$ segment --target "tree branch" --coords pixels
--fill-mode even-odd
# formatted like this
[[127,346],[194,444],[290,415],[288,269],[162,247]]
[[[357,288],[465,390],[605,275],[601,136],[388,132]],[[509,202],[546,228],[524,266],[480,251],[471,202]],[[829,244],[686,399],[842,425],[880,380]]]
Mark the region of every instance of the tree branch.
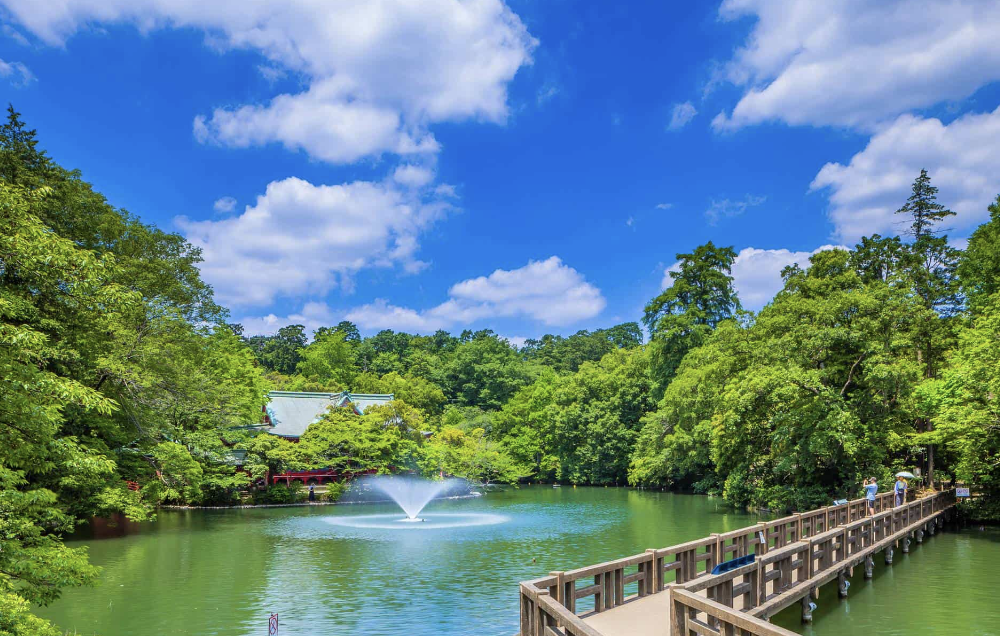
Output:
[[847,379],[840,392],[841,397],[843,397],[848,387],[852,381],[854,372],[859,364],[865,357],[867,353],[862,353],[860,357],[855,361],[850,370]]

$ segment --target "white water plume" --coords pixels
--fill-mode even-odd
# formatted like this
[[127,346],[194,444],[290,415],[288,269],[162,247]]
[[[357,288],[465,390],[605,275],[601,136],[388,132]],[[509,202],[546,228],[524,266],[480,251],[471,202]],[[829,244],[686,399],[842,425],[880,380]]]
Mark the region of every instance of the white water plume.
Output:
[[408,519],[415,520],[423,508],[433,499],[463,487],[467,487],[467,482],[459,479],[431,480],[410,477],[392,476],[374,476],[360,479],[357,486],[370,488],[382,492],[393,500],[404,512]]

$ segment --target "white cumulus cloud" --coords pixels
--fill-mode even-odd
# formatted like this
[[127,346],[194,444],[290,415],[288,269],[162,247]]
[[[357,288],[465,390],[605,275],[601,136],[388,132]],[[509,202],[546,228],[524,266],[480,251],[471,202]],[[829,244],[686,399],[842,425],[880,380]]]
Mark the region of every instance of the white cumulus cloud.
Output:
[[190,242],[202,249],[204,260],[201,267],[204,278],[215,287],[217,297],[224,305],[257,306],[269,304],[277,298],[325,293],[337,285],[351,289],[353,274],[364,268],[400,266],[406,271],[418,271],[423,264],[415,258],[420,233],[449,209],[448,205],[432,199],[426,200],[387,184],[361,181],[338,185],[316,185],[294,177],[270,183],[263,194],[241,214],[226,219],[199,221],[178,217],[175,221]]
[[874,135],[863,150],[853,156],[848,164],[829,163],[822,167],[810,186],[811,190],[828,191],[830,203],[829,216],[834,226],[834,237],[841,241],[854,243],[862,236],[874,233],[896,234],[910,221],[896,216],[894,212],[906,202],[913,181],[922,168],[927,169],[933,184],[939,188],[938,202],[958,213],[946,221],[944,227],[957,232],[969,231],[988,217],[986,208],[1000,190],[1000,108],[989,113],[965,115],[946,125],[938,119],[903,115]]
[[457,325],[466,325],[482,319],[504,317],[518,317],[536,320],[550,326],[562,326],[595,316],[605,309],[606,301],[598,288],[591,284],[575,269],[566,265],[556,255],[542,261],[531,261],[523,267],[511,270],[498,269],[489,275],[461,281],[450,288],[448,300],[432,308],[420,311],[394,305],[383,299],[350,310],[345,318],[366,329],[380,329],[389,328],[422,332],[428,332]]
[[393,174],[393,179],[398,183],[404,186],[414,188],[420,188],[430,183],[434,178],[434,171],[428,168],[410,164],[397,167]]
[[747,39],[721,71],[718,81],[727,81],[744,88],[744,93],[730,114],[720,113],[713,121],[713,127],[722,131],[773,120],[793,125],[833,125],[869,129],[876,124],[911,110],[967,97],[982,86],[1000,79],[1000,48],[995,44],[1000,30],[1000,4],[994,0],[851,0],[829,1],[803,0],[724,0],[719,16],[726,21],[750,17],[756,21]]
[[194,133],[200,141],[240,147],[279,143],[290,149],[300,149],[318,159],[339,164],[385,153],[407,155],[435,152],[439,146],[426,128],[432,123],[470,119],[502,123],[508,115],[507,87],[520,67],[531,63],[531,53],[537,43],[514,12],[501,0],[339,0],[330,3],[307,0],[214,0],[206,3],[183,0],[62,0],[40,3],[36,0],[2,0],[12,18],[48,45],[61,46],[76,32],[93,24],[132,24],[144,32],[168,28],[200,29],[216,50],[253,50],[267,59],[266,76],[276,78],[284,71],[300,76],[308,86],[302,93],[276,95],[263,103],[221,107],[194,120]]

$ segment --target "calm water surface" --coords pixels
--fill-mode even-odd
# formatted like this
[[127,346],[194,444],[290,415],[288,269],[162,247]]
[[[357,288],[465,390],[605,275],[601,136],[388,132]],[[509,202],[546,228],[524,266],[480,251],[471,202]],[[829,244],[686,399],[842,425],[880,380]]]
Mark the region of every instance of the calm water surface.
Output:
[[[558,569],[570,569],[755,523],[756,517],[727,509],[720,499],[609,488],[558,488],[534,486],[491,493],[483,498],[434,502],[424,511],[438,522],[461,518],[446,515],[486,515],[487,524],[445,528],[349,527],[343,517],[394,513],[389,506],[342,506],[210,511],[163,512],[156,523],[130,528],[124,537],[97,539],[87,537],[69,544],[89,546],[92,561],[104,568],[100,587],[70,591],[42,613],[73,634],[113,636],[161,634],[266,635],[268,613],[279,613],[281,636],[330,635],[461,635],[510,636],[518,630],[517,582]],[[994,568],[1000,567],[1000,533],[941,533],[907,556],[898,554],[891,570],[879,564],[874,582],[865,583],[857,571],[849,602],[839,602],[833,587],[823,589],[811,634],[819,636],[850,633],[866,627],[879,634],[1000,634],[1000,605]],[[775,621],[801,631],[796,613],[790,611]],[[382,519],[365,525],[387,525]]]

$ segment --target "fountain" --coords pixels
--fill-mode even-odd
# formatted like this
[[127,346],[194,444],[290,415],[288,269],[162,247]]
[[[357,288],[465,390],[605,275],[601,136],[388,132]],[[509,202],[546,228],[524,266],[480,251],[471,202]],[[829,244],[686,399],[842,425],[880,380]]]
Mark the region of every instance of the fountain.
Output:
[[357,482],[358,487],[375,489],[391,498],[406,514],[406,518],[400,521],[415,522],[424,521],[416,516],[433,499],[468,485],[464,480],[455,479],[441,480],[429,480],[410,477],[394,476],[373,476],[364,478]]
[[506,522],[507,518],[501,515],[472,511],[440,512],[421,514],[423,510],[432,500],[446,498],[473,498],[483,494],[474,490],[468,481],[460,479],[432,480],[406,476],[370,476],[355,480],[341,501],[345,503],[376,503],[388,498],[397,504],[405,516],[394,514],[333,515],[325,518],[326,522],[332,525],[357,531],[373,531],[405,528],[427,530],[488,525]]

